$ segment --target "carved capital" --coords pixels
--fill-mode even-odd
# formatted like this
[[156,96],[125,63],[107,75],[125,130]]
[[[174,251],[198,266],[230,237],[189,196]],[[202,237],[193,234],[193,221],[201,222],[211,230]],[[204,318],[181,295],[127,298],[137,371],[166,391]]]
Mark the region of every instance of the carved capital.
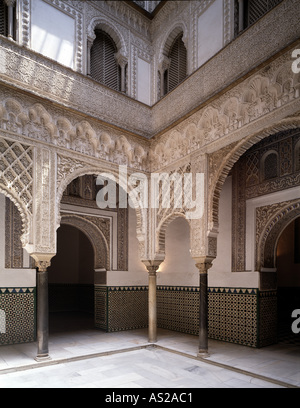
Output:
[[171,62],[169,58],[163,55],[161,59],[159,60],[158,69],[161,73],[163,75],[165,71],[169,68],[170,64],[170,62]]
[[8,7],[10,6],[14,6],[16,2],[16,0],[4,0],[4,1]]
[[121,68],[125,68],[128,63],[128,58],[123,52],[119,51],[115,54],[115,59],[116,59],[118,66],[119,64]]
[[46,272],[48,268],[49,268],[51,264],[51,259],[57,254],[38,254],[34,253],[36,254],[31,254],[31,256],[35,261],[35,266],[38,270],[38,272]]
[[160,260],[146,260],[142,261],[146,267],[148,271],[150,277],[151,276],[156,276],[157,270],[158,270],[160,265],[163,262]]
[[194,258],[194,259],[196,262],[196,266],[198,269],[200,274],[207,274],[208,270],[213,266],[212,263],[214,258],[210,257],[200,257],[198,258]]

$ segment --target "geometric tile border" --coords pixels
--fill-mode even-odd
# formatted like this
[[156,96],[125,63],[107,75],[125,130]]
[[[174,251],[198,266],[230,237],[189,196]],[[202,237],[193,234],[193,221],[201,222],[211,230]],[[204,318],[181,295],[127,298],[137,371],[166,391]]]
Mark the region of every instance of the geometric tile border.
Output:
[[[276,343],[277,339],[277,291],[271,291],[261,292],[257,289],[235,288],[208,288],[208,306],[209,338],[255,347],[261,347]],[[136,329],[148,327],[148,286],[109,287],[101,286],[95,286],[94,290],[95,306],[95,324],[97,328],[110,332]],[[158,327],[194,335],[199,335],[199,287],[192,287],[157,286],[157,311]],[[11,344],[35,341],[36,337],[35,317],[36,313],[36,288],[0,288],[0,310],[4,311],[6,319],[6,333],[0,333],[0,344]]]
[[5,329],[6,327],[5,333],[0,333],[0,344],[2,345],[32,342],[36,340],[36,293],[35,288],[0,288],[0,308],[5,314],[6,322]]

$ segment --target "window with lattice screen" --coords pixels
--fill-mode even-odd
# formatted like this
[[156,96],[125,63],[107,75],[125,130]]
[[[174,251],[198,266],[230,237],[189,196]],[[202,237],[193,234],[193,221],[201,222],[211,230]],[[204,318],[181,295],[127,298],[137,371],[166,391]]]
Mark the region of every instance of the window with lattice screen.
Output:
[[0,35],[7,36],[8,32],[8,16],[7,7],[4,2],[3,0],[0,0]]
[[183,35],[181,32],[174,41],[170,50],[169,56],[168,56],[170,60],[170,64],[169,69],[165,72],[164,83],[164,88],[166,94],[171,91],[185,79],[187,75],[187,51],[182,39]]
[[96,37],[93,43],[91,50],[91,55],[90,62],[91,60],[90,73],[92,78],[101,83],[115,90],[120,91],[120,68],[117,63],[115,57],[117,50],[115,43],[112,39],[108,34],[101,30],[95,30]]
[[253,24],[257,21],[273,8],[284,0],[244,0],[244,4],[243,8],[244,12],[243,20],[243,26],[239,28],[239,17],[240,9],[241,5],[239,0],[235,0],[234,10],[235,16],[235,34],[236,36],[239,32]]
[[248,16],[247,25],[250,25],[254,23],[265,14],[281,2],[283,0],[248,0]]

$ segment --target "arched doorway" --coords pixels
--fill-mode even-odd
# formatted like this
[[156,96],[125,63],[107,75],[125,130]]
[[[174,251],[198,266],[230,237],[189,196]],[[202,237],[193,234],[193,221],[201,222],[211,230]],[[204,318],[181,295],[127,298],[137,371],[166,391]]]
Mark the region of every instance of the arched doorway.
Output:
[[57,254],[52,260],[51,266],[49,269],[49,305],[50,319],[49,321],[50,333],[82,329],[92,329],[94,325],[94,252],[92,244],[86,235],[76,227],[62,224],[57,233]]
[[300,341],[299,334],[293,333],[292,328],[293,319],[292,317],[292,313],[295,309],[299,309],[300,301],[300,216],[285,228],[279,239],[277,247],[277,273],[278,295],[278,339],[279,343],[300,345]]

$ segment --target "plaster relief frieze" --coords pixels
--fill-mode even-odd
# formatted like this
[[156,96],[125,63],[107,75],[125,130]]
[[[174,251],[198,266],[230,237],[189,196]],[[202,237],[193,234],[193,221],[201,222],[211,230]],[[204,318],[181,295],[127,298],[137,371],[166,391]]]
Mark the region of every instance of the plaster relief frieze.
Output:
[[[0,65],[1,79],[2,83],[8,82],[22,91],[26,91],[60,105],[64,108],[75,109],[76,112],[81,112],[86,115],[121,128],[142,136],[149,137],[150,125],[150,108],[142,104],[87,77],[79,74],[75,72],[24,48],[21,48],[14,43],[10,43],[4,38],[0,38]],[[107,109],[108,104],[111,109]]]
[[100,159],[141,170],[147,170],[148,166],[147,158],[148,154],[147,152],[148,140],[141,140],[123,135],[119,132],[110,129],[96,123],[91,122],[64,112],[62,117],[62,110],[51,109],[39,103],[30,104],[28,99],[7,97],[7,93],[3,92],[3,98],[0,104],[0,127],[4,130],[28,137],[32,139],[77,152],[81,154]]
[[[186,155],[195,150],[219,141],[224,138],[229,139],[229,135],[237,131],[242,132],[248,125],[261,120],[269,114],[291,108],[291,102],[300,101],[300,75],[293,74],[291,70],[292,59],[290,53],[279,59],[281,64],[278,67],[278,61],[274,62],[274,69],[263,70],[224,94],[211,104],[205,107],[184,121],[185,128],[179,132],[177,128],[169,131],[154,140],[151,147],[151,158],[154,169],[162,165],[166,165],[175,160],[180,156]],[[167,113],[162,110],[162,115]]]

